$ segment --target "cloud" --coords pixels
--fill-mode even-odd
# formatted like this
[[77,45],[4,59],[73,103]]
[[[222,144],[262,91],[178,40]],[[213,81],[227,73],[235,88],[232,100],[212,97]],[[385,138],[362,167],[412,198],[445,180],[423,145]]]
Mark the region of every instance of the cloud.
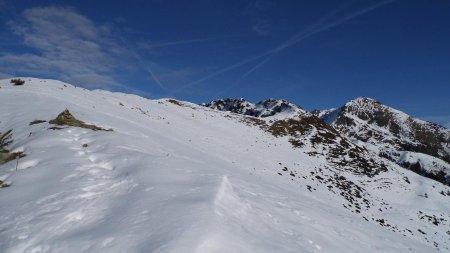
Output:
[[258,35],[267,36],[271,34],[275,28],[274,21],[270,18],[272,17],[271,12],[277,6],[276,2],[269,0],[256,0],[258,1],[253,1],[248,4],[245,9],[244,7],[243,15],[251,18],[251,22],[252,26],[251,27],[252,31]]
[[17,20],[8,23],[13,32],[22,39],[24,45],[28,48],[28,53],[10,53],[0,55],[0,66],[3,71],[15,75],[36,75],[54,78],[91,88],[102,88],[114,86],[121,86],[119,82],[113,78],[114,72],[117,68],[117,57],[126,53],[124,49],[118,45],[112,37],[111,30],[107,25],[98,25],[72,8],[51,6],[49,7],[38,7],[25,10]]
[[266,19],[257,19],[254,23],[252,27],[252,29],[255,33],[259,35],[266,36],[271,34],[273,29],[273,26],[270,20]]

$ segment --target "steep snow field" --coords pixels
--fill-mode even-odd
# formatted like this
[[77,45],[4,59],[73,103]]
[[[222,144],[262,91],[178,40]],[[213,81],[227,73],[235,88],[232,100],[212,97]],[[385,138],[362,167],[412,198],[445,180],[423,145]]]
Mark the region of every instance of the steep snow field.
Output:
[[[165,99],[149,100],[137,96],[103,91],[90,91],[57,81],[25,78],[26,82],[24,86],[14,86],[7,80],[0,81],[0,133],[13,128],[13,143],[10,151],[23,151],[27,156],[20,159],[16,170],[16,160],[0,165],[0,180],[10,183],[10,187],[0,188],[0,252],[194,252],[198,253],[231,252],[448,252],[450,241],[450,197],[446,193],[450,188],[401,168],[393,163],[388,165],[389,170],[372,178],[358,176],[345,172],[325,171],[324,174],[338,173],[365,189],[372,206],[357,213],[344,206],[350,205],[338,192],[334,193],[310,174],[325,165],[326,161],[320,157],[309,156],[300,149],[293,148],[286,138],[277,138],[259,128],[242,122],[244,116],[218,111],[188,103]],[[111,132],[69,127],[59,130],[51,130],[48,122],[30,125],[31,120],[51,120],[67,108],[77,119],[105,128],[113,128]]]

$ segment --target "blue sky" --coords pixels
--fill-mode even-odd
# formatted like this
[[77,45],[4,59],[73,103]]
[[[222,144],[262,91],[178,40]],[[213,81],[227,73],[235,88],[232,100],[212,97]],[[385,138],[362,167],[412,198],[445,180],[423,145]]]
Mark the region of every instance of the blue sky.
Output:
[[15,76],[28,76],[57,79],[88,88],[99,88],[134,93],[151,98],[170,97],[199,103],[222,97],[243,97],[254,102],[268,98],[284,98],[308,109],[337,107],[358,96],[368,96],[413,115],[450,127],[450,0],[328,0],[286,1],[264,0],[246,1],[240,0],[214,1],[200,0],[186,1],[156,0],[100,1],[0,0],[0,78]]

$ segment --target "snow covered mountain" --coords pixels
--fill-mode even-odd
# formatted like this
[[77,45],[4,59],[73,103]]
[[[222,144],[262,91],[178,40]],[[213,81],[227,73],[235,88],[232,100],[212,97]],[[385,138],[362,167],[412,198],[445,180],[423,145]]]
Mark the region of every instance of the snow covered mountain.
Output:
[[365,97],[361,97],[347,103],[343,106],[339,108],[325,111],[319,113],[320,117],[354,142],[369,149],[373,150],[381,156],[395,162],[404,167],[441,182],[450,185],[450,131],[439,125],[414,118],[402,112],[382,104],[375,100]]
[[[272,100],[255,106],[242,100],[242,108],[231,113],[172,99],[149,100],[138,96],[97,90],[91,91],[53,80],[22,78],[26,82],[22,85],[11,84],[9,79],[0,81],[0,167],[0,248],[2,252],[303,252],[444,252],[450,248],[450,187],[402,168],[398,164],[378,155],[377,151],[357,143],[318,117],[286,102]],[[408,153],[401,157],[402,161],[412,161]],[[258,113],[245,113],[247,109]]]
[[240,114],[252,116],[257,117],[267,117],[277,115],[285,115],[290,116],[294,114],[303,114],[307,112],[298,106],[288,102],[289,101],[283,100],[269,99],[261,101],[255,104],[249,102],[242,98],[237,99],[229,98],[224,99],[220,99],[212,101],[211,102],[202,104],[202,105],[210,108],[219,110],[224,111],[228,111]]

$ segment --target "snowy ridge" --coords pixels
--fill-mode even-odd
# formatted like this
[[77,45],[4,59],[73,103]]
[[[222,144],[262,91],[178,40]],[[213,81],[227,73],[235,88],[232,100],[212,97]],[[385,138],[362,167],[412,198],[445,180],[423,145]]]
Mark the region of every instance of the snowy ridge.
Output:
[[[27,156],[15,161],[0,164],[0,180],[9,183],[9,187],[0,188],[0,245],[3,252],[247,252],[438,252],[450,250],[450,224],[450,187],[411,172],[355,144],[310,113],[284,118],[254,117],[217,111],[190,103],[171,99],[149,100],[137,96],[103,91],[90,91],[57,81],[25,78],[24,86],[14,86],[7,80],[0,81],[0,133],[13,128],[13,143],[8,147],[12,152],[21,151]],[[67,108],[76,118],[111,131],[96,131],[78,127],[56,126],[47,122]]]

